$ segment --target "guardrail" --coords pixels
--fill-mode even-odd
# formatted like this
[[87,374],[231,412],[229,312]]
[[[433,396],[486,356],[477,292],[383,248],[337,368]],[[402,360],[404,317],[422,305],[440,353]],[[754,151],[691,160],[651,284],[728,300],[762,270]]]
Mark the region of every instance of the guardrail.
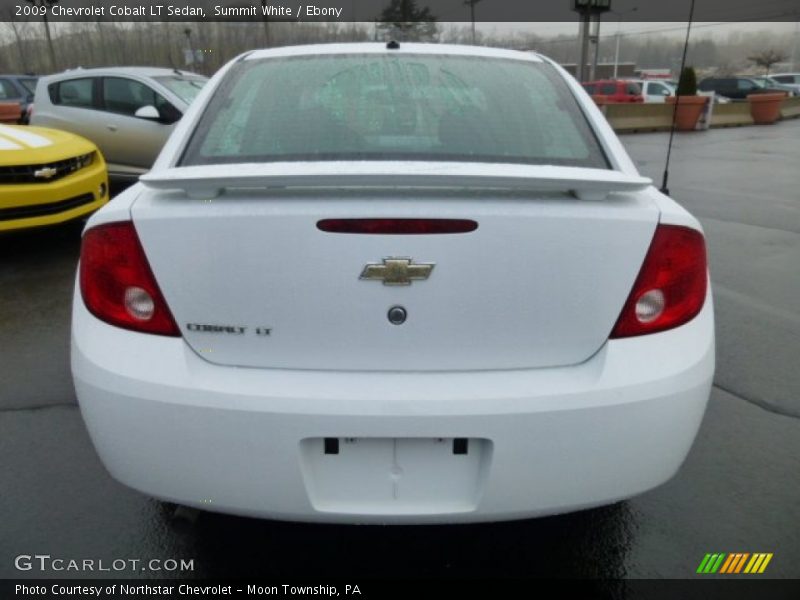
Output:
[[782,104],[781,111],[781,118],[784,119],[800,117],[800,96],[785,99]]
[[755,124],[751,115],[750,104],[746,101],[731,101],[733,102],[723,104],[719,103],[714,105],[710,127],[724,127],[750,125]]
[[[669,104],[611,103],[605,103],[601,100],[598,106],[616,132],[644,132],[669,130],[672,122],[673,105]],[[754,121],[751,115],[749,102],[744,101],[736,101],[728,103],[718,103],[714,105],[710,124],[711,128],[754,125]],[[781,107],[781,119],[800,118],[800,97],[790,97],[783,100]]]
[[631,103],[608,103],[600,106],[613,128],[617,131],[652,131],[669,130],[672,122],[673,109],[672,105],[652,103],[654,104],[642,103],[637,104]]

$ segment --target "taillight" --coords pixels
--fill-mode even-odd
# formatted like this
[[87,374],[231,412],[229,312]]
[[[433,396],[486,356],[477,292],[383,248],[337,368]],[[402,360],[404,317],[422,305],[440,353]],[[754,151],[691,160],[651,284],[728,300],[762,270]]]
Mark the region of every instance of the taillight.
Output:
[[89,311],[98,318],[110,324],[130,330],[168,336],[180,336],[180,332],[155,280],[132,222],[116,222],[98,226],[88,230],[83,237],[80,262],[80,289],[85,304]]
[[654,236],[637,279],[610,337],[615,338],[629,337],[662,331],[679,326],[689,321],[699,313],[705,301],[707,286],[707,263],[704,239],[702,233],[690,228],[671,225],[658,225]]
[[356,219],[326,219],[318,221],[317,226],[321,231],[332,233],[396,235],[415,235],[468,233],[474,231],[478,228],[478,223],[472,220],[458,219],[412,218],[358,218]]

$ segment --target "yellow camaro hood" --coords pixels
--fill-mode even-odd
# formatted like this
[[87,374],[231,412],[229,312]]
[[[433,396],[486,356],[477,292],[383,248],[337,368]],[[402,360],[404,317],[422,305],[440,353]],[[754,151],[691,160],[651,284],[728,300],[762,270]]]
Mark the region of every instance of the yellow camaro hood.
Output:
[[0,125],[0,166],[15,166],[50,163],[90,153],[96,150],[95,145],[82,137],[66,132],[47,128],[24,126]]

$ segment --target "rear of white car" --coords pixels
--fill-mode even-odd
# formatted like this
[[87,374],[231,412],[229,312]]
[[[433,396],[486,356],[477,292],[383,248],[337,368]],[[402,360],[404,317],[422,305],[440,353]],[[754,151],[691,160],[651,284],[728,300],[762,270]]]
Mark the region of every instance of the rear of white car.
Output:
[[73,372],[82,412],[100,456],[117,480],[158,498],[216,511],[293,520],[349,522],[456,522],[508,519],[556,513],[614,502],[660,485],[676,472],[692,444],[705,409],[714,368],[713,316],[702,233],[696,220],[641,178],[593,102],[561,69],[540,57],[507,51],[449,46],[364,44],[287,48],[255,52],[238,58],[216,75],[178,126],[151,173],[93,217],[85,234],[73,316]]

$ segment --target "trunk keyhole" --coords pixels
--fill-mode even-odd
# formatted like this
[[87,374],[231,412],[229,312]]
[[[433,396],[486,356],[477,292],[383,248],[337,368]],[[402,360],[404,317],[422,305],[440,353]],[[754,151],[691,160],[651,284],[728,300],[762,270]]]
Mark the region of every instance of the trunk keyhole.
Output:
[[407,317],[407,312],[405,308],[399,306],[395,306],[390,308],[388,312],[388,319],[392,324],[397,325],[401,325],[406,321]]

